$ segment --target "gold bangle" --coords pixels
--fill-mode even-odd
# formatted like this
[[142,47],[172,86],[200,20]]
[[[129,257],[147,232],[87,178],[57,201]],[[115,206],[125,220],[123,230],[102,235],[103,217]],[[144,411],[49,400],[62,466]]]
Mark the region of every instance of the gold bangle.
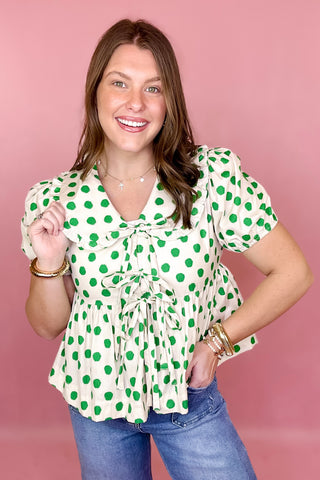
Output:
[[212,331],[213,335],[213,336],[217,336],[223,344],[225,352],[227,356],[232,356],[234,353],[234,347],[229,337],[220,323],[215,323],[211,328],[209,331],[210,336]]
[[67,259],[65,258],[60,268],[54,271],[50,272],[39,270],[36,264],[37,260],[37,257],[32,260],[32,261],[29,268],[30,268],[30,272],[34,275],[38,277],[47,278],[59,277],[64,275],[69,269],[70,265]]

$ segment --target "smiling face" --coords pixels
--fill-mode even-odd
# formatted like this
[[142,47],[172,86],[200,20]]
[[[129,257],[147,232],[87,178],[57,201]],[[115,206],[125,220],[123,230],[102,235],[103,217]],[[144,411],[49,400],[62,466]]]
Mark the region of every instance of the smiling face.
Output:
[[140,48],[132,44],[126,44],[118,47],[114,52],[109,61],[97,90],[97,106],[99,120],[105,135],[105,146],[107,154],[130,153],[140,154],[145,153],[152,154],[152,143],[162,127],[166,113],[166,104],[162,89],[159,71],[152,53],[148,50]]

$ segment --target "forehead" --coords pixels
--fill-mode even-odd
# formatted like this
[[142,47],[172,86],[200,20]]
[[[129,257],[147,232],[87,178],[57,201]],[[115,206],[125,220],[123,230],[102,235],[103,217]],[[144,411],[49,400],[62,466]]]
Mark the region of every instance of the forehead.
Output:
[[131,44],[125,44],[116,48],[109,61],[105,70],[107,73],[113,70],[129,74],[130,72],[134,73],[144,74],[148,77],[160,76],[160,73],[154,57],[150,50],[139,48],[138,46]]

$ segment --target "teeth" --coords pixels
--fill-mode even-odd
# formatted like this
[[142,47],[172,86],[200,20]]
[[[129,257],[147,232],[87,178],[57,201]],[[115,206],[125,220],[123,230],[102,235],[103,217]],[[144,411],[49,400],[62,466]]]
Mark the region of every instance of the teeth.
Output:
[[125,120],[121,118],[117,118],[117,119],[121,124],[132,127],[141,127],[147,124],[147,122],[137,122],[133,121]]

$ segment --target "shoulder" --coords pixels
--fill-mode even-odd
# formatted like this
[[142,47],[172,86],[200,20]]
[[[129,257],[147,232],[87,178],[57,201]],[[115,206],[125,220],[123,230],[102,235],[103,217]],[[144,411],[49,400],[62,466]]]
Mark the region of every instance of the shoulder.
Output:
[[241,170],[241,164],[240,157],[234,153],[231,149],[224,147],[208,147],[207,145],[203,145],[198,147],[196,155],[193,158],[193,162],[198,165],[201,169],[206,167],[209,168],[209,171],[217,171],[224,170],[228,168],[237,169]]
[[215,186],[216,188],[218,184],[222,184],[226,186],[230,183],[234,185],[245,175],[242,171],[240,157],[234,153],[231,149],[223,147],[216,147],[212,148],[202,144],[198,149],[196,154],[192,160],[198,167],[200,171],[200,178],[206,179],[206,184],[208,188]]
[[66,171],[68,172],[63,172],[53,178],[41,181],[31,187],[27,194],[25,202],[25,214],[33,221],[36,216],[48,207],[49,204],[53,201],[61,201],[61,197],[72,197],[77,189],[82,184],[81,175],[82,171]]

